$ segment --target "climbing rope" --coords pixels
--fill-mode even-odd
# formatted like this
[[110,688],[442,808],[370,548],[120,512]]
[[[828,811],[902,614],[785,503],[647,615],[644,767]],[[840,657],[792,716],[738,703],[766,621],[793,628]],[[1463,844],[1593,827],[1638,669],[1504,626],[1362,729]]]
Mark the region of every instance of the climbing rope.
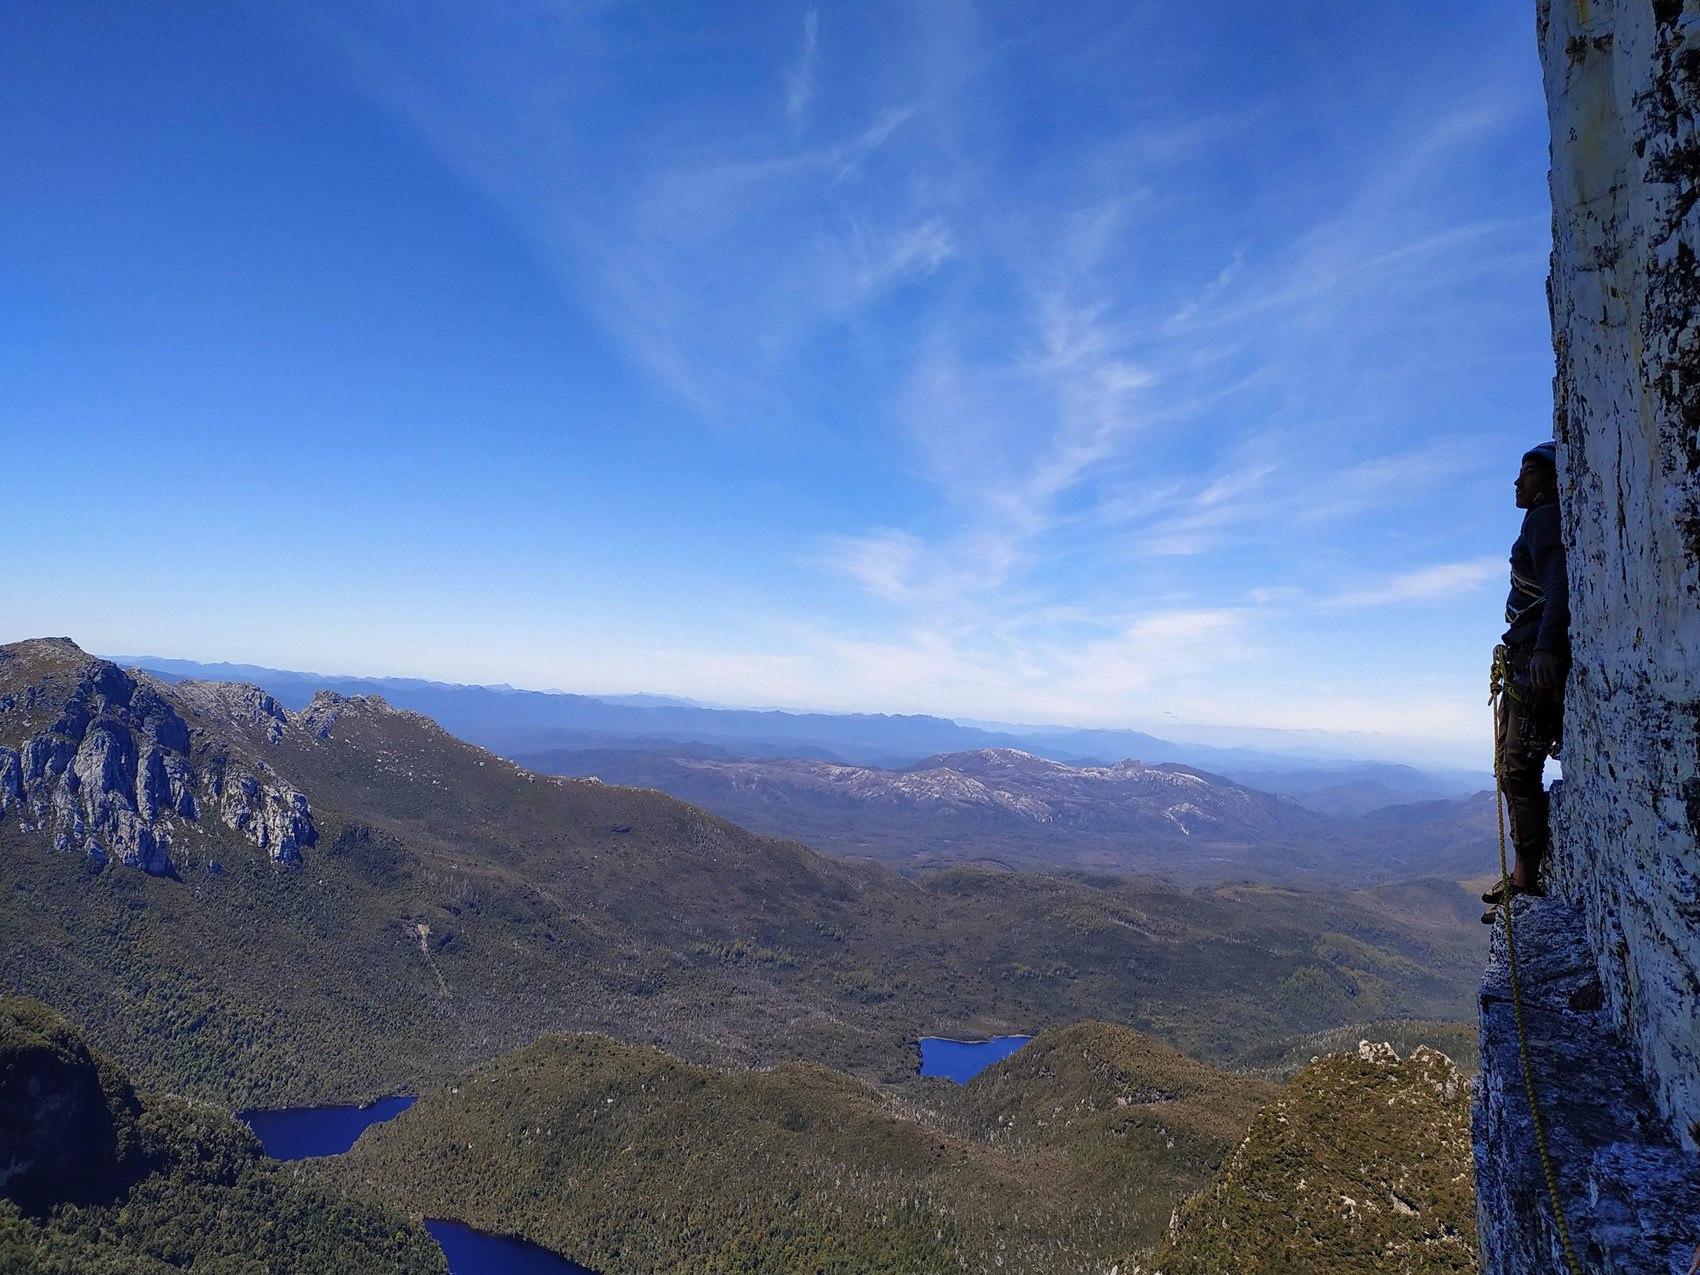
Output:
[[[1507,861],[1505,805],[1502,768],[1501,713],[1504,697],[1514,693],[1507,685],[1507,648],[1502,644],[1495,649],[1490,682],[1490,703],[1493,708],[1495,769],[1501,875],[1500,902],[1504,918],[1512,1000],[1525,1086],[1538,1152],[1557,1229],[1571,1275],[1582,1275],[1582,1269],[1573,1248],[1557,1186],[1556,1175],[1546,1140],[1544,1124],[1538,1103],[1521,999],[1512,918],[1513,887]],[[1506,737],[1505,746],[1515,743]]]

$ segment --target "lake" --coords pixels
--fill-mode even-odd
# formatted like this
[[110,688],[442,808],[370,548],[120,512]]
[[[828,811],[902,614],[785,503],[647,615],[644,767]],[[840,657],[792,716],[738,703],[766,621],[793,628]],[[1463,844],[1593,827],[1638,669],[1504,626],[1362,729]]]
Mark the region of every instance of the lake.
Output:
[[551,1251],[520,1240],[483,1234],[459,1222],[427,1218],[425,1222],[426,1229],[439,1244],[448,1260],[451,1275],[595,1275],[591,1271]]
[[417,1101],[412,1095],[382,1098],[368,1107],[338,1106],[245,1111],[238,1115],[260,1139],[266,1155],[276,1159],[289,1160],[346,1153],[367,1127],[393,1118]]
[[922,1057],[920,1075],[946,1077],[958,1083],[965,1083],[980,1072],[1012,1054],[1033,1037],[1027,1036],[1002,1036],[983,1041],[960,1041],[943,1038],[923,1038],[919,1041]]
[[[393,1118],[417,1101],[413,1096],[383,1098],[367,1107],[339,1106],[246,1111],[239,1116],[255,1133],[267,1155],[275,1159],[288,1160],[345,1154],[367,1127]],[[459,1222],[426,1218],[425,1227],[442,1248],[452,1275],[596,1275],[588,1270],[551,1251],[520,1240],[483,1234]]]

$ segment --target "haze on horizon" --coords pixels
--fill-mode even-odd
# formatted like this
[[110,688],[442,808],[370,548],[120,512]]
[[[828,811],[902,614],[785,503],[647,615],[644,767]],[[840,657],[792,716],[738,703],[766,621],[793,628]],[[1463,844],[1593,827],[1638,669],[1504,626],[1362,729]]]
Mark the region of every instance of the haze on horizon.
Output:
[[1487,756],[1485,661],[1498,631],[1517,456],[1551,431],[1546,124],[1528,15],[1502,6],[1035,4],[574,4],[265,0],[249,6],[16,5],[0,15],[8,63],[0,88],[0,391],[10,536],[0,640],[67,633],[87,649],[370,675],[1069,725],[1305,732],[1370,753],[1479,765]]

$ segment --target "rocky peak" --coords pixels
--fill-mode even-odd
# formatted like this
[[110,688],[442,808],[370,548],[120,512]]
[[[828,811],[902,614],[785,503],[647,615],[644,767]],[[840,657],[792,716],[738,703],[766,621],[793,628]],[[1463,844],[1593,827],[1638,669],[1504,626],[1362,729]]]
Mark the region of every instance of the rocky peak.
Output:
[[287,711],[269,694],[256,686],[242,683],[183,681],[172,688],[177,698],[193,716],[224,725],[274,744],[281,740],[290,720]]
[[976,778],[993,778],[1004,775],[1036,775],[1070,770],[1066,765],[1021,750],[1006,748],[986,748],[931,756],[906,768],[914,772],[945,769]]
[[0,648],[0,818],[14,812],[24,829],[52,835],[59,849],[86,854],[97,869],[113,859],[158,875],[172,872],[171,840],[202,822],[203,809],[215,812],[224,824],[279,862],[295,861],[317,839],[306,797],[233,745],[232,732],[276,743],[289,718],[270,696],[254,687],[193,683],[172,687],[142,672],[135,675],[84,653],[67,639],[37,639]]

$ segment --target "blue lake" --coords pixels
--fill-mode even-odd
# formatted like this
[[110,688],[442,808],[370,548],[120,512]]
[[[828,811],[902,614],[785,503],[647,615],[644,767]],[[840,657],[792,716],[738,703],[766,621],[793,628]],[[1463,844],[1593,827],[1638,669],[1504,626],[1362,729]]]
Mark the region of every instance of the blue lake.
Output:
[[425,1227],[443,1250],[452,1275],[595,1275],[591,1271],[549,1250],[515,1239],[485,1235],[459,1222],[427,1218]]
[[[410,1095],[382,1099],[367,1107],[341,1106],[246,1111],[239,1116],[258,1136],[267,1155],[282,1161],[347,1153],[364,1129],[400,1114],[417,1100]],[[596,1275],[552,1251],[519,1240],[482,1234],[459,1222],[426,1218],[425,1227],[443,1250],[452,1275]]]
[[381,1099],[367,1107],[339,1106],[246,1111],[239,1116],[259,1138],[266,1154],[276,1159],[289,1160],[346,1153],[366,1127],[393,1118],[417,1101],[412,1095]]
[[942,1038],[923,1038],[919,1041],[922,1057],[920,1075],[942,1076],[963,1084],[988,1067],[1012,1054],[1033,1037],[1027,1036],[1003,1036],[984,1041],[959,1041]]

